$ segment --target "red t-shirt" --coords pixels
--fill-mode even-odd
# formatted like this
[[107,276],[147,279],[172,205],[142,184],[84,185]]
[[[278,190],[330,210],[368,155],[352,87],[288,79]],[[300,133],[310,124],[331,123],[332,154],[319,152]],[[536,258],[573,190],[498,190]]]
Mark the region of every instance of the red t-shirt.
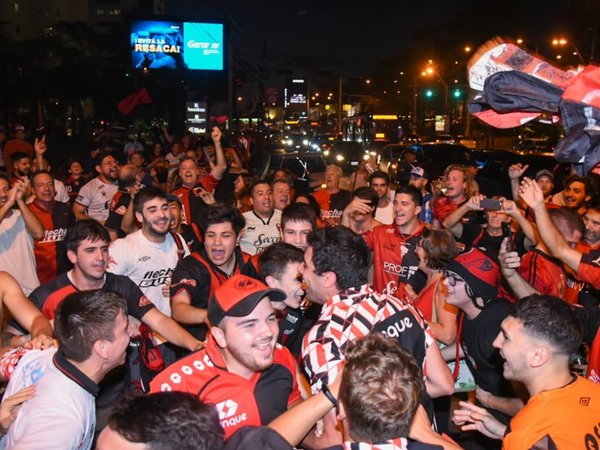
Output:
[[518,270],[519,274],[541,294],[554,296],[566,300],[565,296],[566,290],[566,275],[563,269],[561,261],[548,255],[538,249],[533,249],[525,254]]
[[182,210],[183,211],[182,218],[183,223],[191,225],[198,212],[206,205],[202,199],[196,194],[203,189],[209,192],[214,192],[220,181],[215,178],[210,174],[202,178],[196,187],[192,188],[192,189],[182,186],[171,192],[181,199],[183,207]]
[[229,371],[213,338],[209,336],[206,347],[176,362],[155,377],[150,385],[151,393],[166,391],[177,391],[189,393],[196,396],[204,402],[215,405],[219,413],[220,422],[227,438],[243,426],[265,426],[293,405],[301,399],[296,376],[296,364],[292,355],[287,349],[277,344],[275,349],[273,365],[261,372],[255,372],[249,380]]

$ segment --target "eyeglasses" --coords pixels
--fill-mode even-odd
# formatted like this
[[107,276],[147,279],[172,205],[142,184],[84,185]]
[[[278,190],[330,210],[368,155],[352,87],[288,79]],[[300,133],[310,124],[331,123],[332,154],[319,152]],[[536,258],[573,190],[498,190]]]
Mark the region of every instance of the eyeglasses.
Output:
[[456,283],[459,281],[465,283],[465,280],[461,277],[455,273],[450,271],[444,270],[441,272],[448,281],[448,284],[452,287],[456,286]]

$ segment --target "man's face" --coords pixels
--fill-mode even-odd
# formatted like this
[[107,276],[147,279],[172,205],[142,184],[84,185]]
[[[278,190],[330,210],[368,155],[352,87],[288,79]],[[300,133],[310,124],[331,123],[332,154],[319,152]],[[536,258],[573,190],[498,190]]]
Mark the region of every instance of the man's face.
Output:
[[226,362],[229,370],[239,374],[245,374],[264,371],[272,366],[278,330],[278,324],[273,307],[269,299],[266,297],[261,300],[250,314],[244,317],[226,317],[218,327],[223,332],[223,339],[217,339],[218,345],[224,350]]
[[26,132],[23,130],[17,130],[15,133],[15,138],[20,140],[24,140],[26,136]]
[[400,193],[395,196],[394,206],[393,207],[395,224],[399,227],[404,227],[411,224],[412,222],[417,221],[421,209],[421,205],[416,205],[413,200],[411,195],[403,193]]
[[170,212],[170,229],[172,230],[176,229],[179,225],[181,221],[181,205],[177,202],[176,201],[172,201],[168,203]]
[[416,188],[420,191],[425,187],[428,181],[427,178],[421,177],[419,177],[411,175],[409,179],[409,185],[410,185]]
[[273,205],[276,209],[282,210],[291,203],[291,190],[290,186],[286,183],[280,182],[275,182],[272,187]]
[[585,184],[578,181],[574,181],[565,188],[564,193],[565,206],[572,209],[577,210],[581,208],[589,199],[586,195]]
[[171,220],[171,216],[167,200],[163,198],[154,198],[144,203],[141,213],[136,213],[136,219],[142,223],[142,229],[154,236],[159,237],[165,236],[169,232],[169,228]]
[[554,187],[554,184],[552,180],[547,176],[540,176],[536,181],[538,185],[542,191],[544,196],[544,198],[548,197],[551,193]]
[[376,192],[378,196],[380,199],[385,197],[387,193],[388,189],[388,183],[382,178],[375,178],[371,181],[370,185]]
[[117,181],[118,177],[119,168],[117,160],[111,155],[105,157],[97,167],[99,174],[109,181]]
[[181,177],[183,185],[187,187],[193,187],[197,184],[199,176],[198,175],[198,166],[192,159],[187,159],[182,162],[179,168],[179,176]]
[[144,159],[139,153],[135,153],[130,156],[130,163],[137,167],[142,167],[144,164]]
[[272,276],[269,285],[271,287],[281,289],[286,293],[286,301],[274,303],[274,307],[283,306],[295,309],[299,308],[305,292],[302,287],[302,276],[301,272],[303,263],[297,262],[289,262],[286,266],[284,271],[279,279]]
[[456,198],[461,197],[464,193],[466,186],[464,175],[462,171],[458,170],[453,170],[448,173],[446,180],[446,188],[447,186],[446,196],[450,198]]
[[488,228],[492,228],[496,229],[501,228],[501,224],[507,222],[511,222],[511,217],[507,214],[500,211],[488,210],[486,212],[486,216]]
[[585,226],[585,240],[588,244],[593,245],[600,241],[600,212],[595,209],[588,209],[583,217],[583,219]]
[[339,187],[340,179],[339,173],[336,169],[330,168],[326,170],[325,175],[325,179],[326,187],[330,189],[336,189]]
[[324,279],[324,275],[318,275],[315,271],[315,267],[313,263],[313,248],[309,246],[305,251],[304,258],[304,263],[301,268],[303,278],[306,284],[306,295],[309,300],[320,304],[324,304],[327,301],[328,295],[323,286]]
[[84,276],[90,280],[99,281],[103,279],[106,272],[109,260],[109,243],[99,239],[92,241],[88,238],[81,242],[75,252],[68,250],[67,253],[69,259]]
[[262,183],[254,186],[251,196],[251,201],[253,208],[254,212],[258,215],[266,216],[270,215],[273,211],[273,197],[270,185],[265,183]]
[[283,242],[290,244],[305,251],[307,244],[307,237],[309,233],[313,231],[313,225],[308,221],[292,221],[288,220],[285,224],[282,230],[282,238]]
[[51,176],[47,174],[42,173],[35,176],[32,183],[33,192],[38,200],[45,202],[50,202],[54,200],[55,192],[54,182]]
[[377,204],[373,205],[369,202],[369,204],[370,208],[371,208],[369,213],[365,213],[361,211],[354,211],[351,216],[352,220],[356,223],[358,224],[362,224],[366,222],[371,218],[373,217],[372,214],[373,209],[377,206]]
[[29,157],[25,157],[15,161],[15,162],[13,166],[14,168],[15,174],[18,176],[27,176],[30,174],[31,170],[31,161]]
[[534,344],[531,338],[524,331],[523,323],[518,319],[509,315],[501,324],[501,330],[492,345],[499,350],[502,357],[505,361],[503,367],[503,376],[508,380],[513,380],[520,381],[527,372],[528,367],[527,354]]
[[3,179],[0,179],[0,207],[2,207],[8,200],[8,193],[10,189],[10,186],[7,180]]
[[181,148],[180,144],[176,144],[178,143],[174,144],[173,144],[171,148],[171,151],[173,155],[177,155],[181,152]]
[[232,222],[224,222],[222,223],[214,224],[210,225],[206,231],[204,238],[204,245],[209,258],[217,266],[222,266],[229,262],[233,256],[237,243],[237,236],[231,223]]
[[113,333],[113,339],[109,343],[109,360],[112,364],[112,367],[117,367],[123,365],[126,359],[126,353],[133,331],[133,327],[129,324],[128,317],[122,312],[120,312],[115,319]]

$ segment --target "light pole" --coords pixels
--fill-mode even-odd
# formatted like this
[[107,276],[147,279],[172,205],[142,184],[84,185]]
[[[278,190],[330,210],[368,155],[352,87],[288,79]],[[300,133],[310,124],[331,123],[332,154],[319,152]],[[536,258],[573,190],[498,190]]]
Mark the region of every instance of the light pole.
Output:
[[422,76],[428,76],[434,74],[436,75],[439,81],[443,84],[445,92],[444,103],[444,112],[446,119],[444,122],[445,124],[445,131],[448,132],[449,128],[449,87],[447,83],[439,74],[433,67],[429,66],[422,72]]

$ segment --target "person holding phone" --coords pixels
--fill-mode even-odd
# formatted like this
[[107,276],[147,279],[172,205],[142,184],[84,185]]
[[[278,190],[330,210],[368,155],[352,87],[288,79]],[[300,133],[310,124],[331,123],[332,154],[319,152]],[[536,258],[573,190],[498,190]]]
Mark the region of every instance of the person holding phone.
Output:
[[[489,199],[480,194],[473,196],[449,215],[443,222],[443,226],[447,229],[467,248],[476,247],[493,259],[497,261],[501,242],[503,238],[502,223],[511,223],[513,218],[520,228],[520,232],[513,233],[512,239],[521,254],[525,252],[525,238],[535,245],[537,239],[531,224],[517,207],[514,202],[500,197]],[[485,223],[463,223],[462,218],[471,211],[485,211]]]

